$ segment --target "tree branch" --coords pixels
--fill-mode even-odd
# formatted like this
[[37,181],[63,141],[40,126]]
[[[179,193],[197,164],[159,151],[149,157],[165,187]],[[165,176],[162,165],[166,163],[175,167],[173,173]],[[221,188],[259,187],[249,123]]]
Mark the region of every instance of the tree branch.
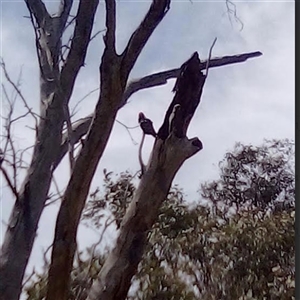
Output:
[[13,184],[7,172],[3,166],[2,167],[2,163],[0,163],[0,169],[2,172],[6,181],[12,192],[16,198],[16,201],[18,201],[19,197],[18,191],[17,190],[15,184]]
[[115,122],[116,122],[124,127],[128,133],[129,136],[133,144],[136,145],[138,144],[134,139],[131,134],[130,131],[130,129],[134,129],[138,127],[140,126],[138,126],[130,127],[126,125],[120,121],[116,119]]
[[139,148],[138,156],[141,169],[141,173],[140,177],[142,177],[145,171],[146,166],[145,165],[143,162],[142,157],[142,149],[144,142],[145,138],[145,134],[143,131],[142,136],[142,137]]
[[61,80],[60,84],[64,93],[65,99],[69,99],[74,86],[75,80],[80,69],[84,64],[85,59],[87,50],[91,36],[92,29],[95,15],[99,0],[85,1],[81,0],[78,9],[76,19],[76,23],[74,31],[74,36],[72,40],[71,46],[65,63],[61,71]]
[[121,68],[122,75],[121,80],[126,83],[128,76],[134,65],[138,57],[146,43],[155,29],[162,20],[168,11],[170,6],[170,0],[153,0],[149,10],[143,20],[139,26],[132,35],[122,55],[122,59]]
[[[122,105],[125,105],[130,96],[136,92],[140,90],[166,84],[169,79],[177,78],[180,72],[180,68],[175,68],[177,69],[173,69],[152,74],[136,80],[129,83],[125,91]],[[221,57],[216,57],[210,60],[209,68],[219,67],[231,64],[245,62],[247,59],[261,56],[262,54],[261,52],[258,51],[254,52],[246,53],[234,55]],[[200,69],[203,70],[207,67],[207,60],[203,60],[200,65]]]
[[[125,90],[122,102],[122,107],[126,104],[128,99],[136,92],[140,90],[149,88],[160,85],[163,85],[167,83],[167,80],[175,78],[180,74],[180,68],[177,68],[152,74],[144,77],[140,79],[130,82]],[[240,54],[211,59],[209,64],[209,68],[219,67],[231,64],[243,62],[250,58],[258,57],[262,55],[262,53],[258,51],[254,52]],[[86,134],[89,127],[91,123],[93,115],[87,116],[87,117],[76,122],[73,127],[73,137],[74,143],[77,143],[84,134]],[[60,153],[63,153],[59,156],[62,158],[66,153],[65,146],[66,137],[64,137],[63,140]],[[207,66],[207,60],[205,60],[200,63],[200,69],[205,70]],[[60,158],[57,159],[60,161]]]
[[25,2],[27,6],[29,11],[32,12],[37,22],[39,27],[43,26],[43,22],[44,23],[46,19],[50,19],[51,18],[48,12],[44,3],[40,0],[25,0]]
[[106,29],[107,27],[106,33],[104,39],[105,44],[107,49],[115,54],[115,41],[116,21],[116,7],[115,0],[105,0],[106,10]]
[[206,72],[205,76],[207,77],[208,75],[210,62],[211,58],[212,50],[217,40],[217,38],[215,38],[211,46],[209,51],[209,55],[207,61],[206,68]]
[[6,79],[16,92],[18,94],[22,101],[25,107],[32,116],[34,118],[36,127],[37,127],[37,117],[35,113],[33,113],[31,108],[29,107],[27,102],[21,91],[18,87],[13,81],[10,77],[7,71],[5,63],[2,58],[0,64],[0,65],[4,73],[4,75]]
[[[122,300],[126,298],[132,280],[142,256],[146,241],[147,234],[156,220],[160,206],[166,198],[172,183],[174,177],[184,161],[195,154],[202,149],[202,144],[198,138],[189,139],[185,136],[178,139],[175,135],[171,135],[165,140],[158,138],[155,142],[151,157],[136,191],[133,199],[129,206],[121,224],[120,233],[115,246],[108,256],[101,270],[98,278],[93,284],[88,297],[89,300],[103,299],[110,300]],[[182,104],[182,108],[192,102],[195,110],[200,101],[197,97],[200,97],[205,81],[205,77],[200,70],[200,61],[195,53],[192,58],[186,63],[187,67],[183,72],[182,78],[180,78],[179,86],[174,98],[173,103],[175,99]],[[188,78],[192,82],[188,85],[185,84]],[[184,111],[191,112],[188,106]],[[182,124],[182,132],[184,132],[184,124]],[[186,117],[183,113],[182,118]]]
[[[177,68],[152,74],[131,82],[128,85],[124,93],[122,102],[121,107],[125,105],[130,97],[136,92],[140,90],[166,84],[167,80],[175,78],[180,74],[180,68]],[[209,68],[219,67],[231,64],[243,62],[250,58],[258,57],[262,55],[260,51],[253,52],[217,58],[210,59]],[[85,118],[81,119],[74,124],[72,129],[73,133],[73,140],[74,144],[78,143],[81,137],[86,134],[93,118],[93,113]],[[66,136],[64,136],[57,160],[54,164],[54,168],[56,167],[67,152],[67,143]],[[207,60],[205,60],[200,63],[200,69],[205,71],[207,64]]]

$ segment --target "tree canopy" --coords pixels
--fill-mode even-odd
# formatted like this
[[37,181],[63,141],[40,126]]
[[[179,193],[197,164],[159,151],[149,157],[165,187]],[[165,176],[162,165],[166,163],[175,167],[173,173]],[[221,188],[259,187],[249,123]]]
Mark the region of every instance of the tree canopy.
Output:
[[[295,186],[293,162],[294,158],[294,142],[287,140],[266,141],[259,146],[236,144],[233,151],[228,152],[220,163],[220,178],[200,185],[198,200],[191,204],[186,201],[184,191],[177,186],[173,186],[159,211],[158,219],[147,236],[148,243],[137,273],[134,277],[127,299],[245,299],[294,299],[295,285]],[[117,176],[110,172],[105,171],[104,189],[91,194],[85,209],[82,221],[102,230],[104,235],[108,226],[113,226],[117,230],[135,190],[134,175],[124,172]],[[85,253],[78,253],[72,272],[72,282],[68,299],[85,299],[89,288],[99,272],[109,250],[97,247],[99,243],[87,249]],[[39,274],[26,288],[28,300],[39,300],[44,298],[47,278],[46,271],[48,266],[46,262],[44,274]]]

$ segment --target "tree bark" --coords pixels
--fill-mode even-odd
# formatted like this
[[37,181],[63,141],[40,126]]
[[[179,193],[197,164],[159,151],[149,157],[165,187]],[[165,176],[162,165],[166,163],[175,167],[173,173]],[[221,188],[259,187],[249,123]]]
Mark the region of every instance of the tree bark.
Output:
[[46,299],[66,300],[68,297],[70,278],[76,246],[76,240],[77,230],[81,214],[83,210],[93,176],[106,145],[118,110],[121,106],[124,92],[129,74],[139,55],[151,35],[166,13],[169,7],[170,0],[153,0],[148,12],[141,24],[131,37],[122,55],[117,55],[115,48],[115,0],[106,0],[106,25],[107,31],[104,37],[105,47],[100,68],[101,83],[100,84],[100,95],[92,122],[86,139],[77,160],[71,177],[66,190],[58,216],[55,230],[55,234],[48,278],[48,287]]
[[[127,89],[124,91],[128,76],[141,51],[152,33],[169,9],[170,0],[153,0],[148,13],[139,27],[134,33],[128,43],[123,53],[119,56],[104,54],[102,63],[101,78],[101,93],[97,107],[96,112],[81,122],[77,122],[73,129],[74,137],[70,138],[67,133],[62,137],[62,130],[66,117],[65,112],[74,87],[75,80],[80,69],[84,62],[89,42],[98,0],[87,1],[81,0],[76,18],[76,24],[70,50],[66,60],[60,70],[59,66],[61,39],[73,1],[69,0],[62,1],[58,13],[54,16],[50,16],[41,0],[25,0],[30,12],[36,34],[36,39],[40,71],[40,86],[41,118],[37,131],[37,137],[31,163],[10,217],[8,226],[0,254],[0,299],[15,300],[19,298],[24,274],[32,248],[39,220],[47,198],[53,172],[68,150],[68,144],[71,139],[74,144],[89,130],[88,141],[95,146],[84,146],[78,159],[78,164],[74,171],[64,199],[66,200],[61,209],[56,228],[55,248],[62,244],[67,245],[65,249],[55,252],[57,256],[57,262],[52,264],[59,265],[61,252],[65,255],[61,265],[53,274],[52,279],[60,278],[60,269],[64,269],[69,275],[72,264],[76,232],[80,216],[93,174],[106,145],[118,109],[123,106],[132,94],[141,89],[166,83],[167,79],[177,77],[179,69],[163,72],[145,77],[145,81],[135,82],[127,85]],[[107,20],[106,48],[110,48],[110,54],[115,52],[115,18],[111,13]],[[115,4],[113,0],[107,0],[107,6],[111,12]],[[66,225],[69,219],[74,228]],[[89,160],[90,170],[85,167]],[[75,215],[71,215],[66,210],[73,211]],[[79,193],[72,192],[72,188]],[[115,68],[111,67],[115,62]],[[102,78],[108,75],[108,79]]]
[[[58,13],[54,18],[49,15],[43,2],[39,0],[28,0],[26,1],[34,25],[34,29],[39,31],[36,39],[40,71],[40,87],[41,117],[37,132],[37,137],[31,163],[19,193],[19,197],[16,201],[11,214],[0,255],[0,300],[18,300],[21,292],[22,281],[36,235],[38,223],[43,210],[51,182],[54,163],[58,158],[62,137],[62,130],[65,119],[64,108],[68,104],[78,72],[84,61],[92,27],[94,14],[96,7],[94,2],[85,3],[83,9],[85,13],[90,11],[90,22],[77,20],[76,30],[81,40],[71,45],[71,50],[62,71],[59,70],[59,62],[61,39],[72,4],[70,0],[63,1]],[[94,8],[94,13],[90,7]]]
[[[168,135],[165,139],[159,135],[155,142],[151,157],[137,189],[132,202],[129,206],[121,224],[119,236],[117,240],[116,245],[107,258],[101,270],[98,278],[94,283],[90,291],[88,299],[93,300],[99,299],[106,300],[120,300],[125,299],[131,284],[131,280],[136,272],[139,263],[142,257],[147,240],[147,234],[157,218],[158,212],[162,203],[166,198],[172,183],[174,177],[184,161],[195,154],[202,149],[202,144],[198,138],[188,139],[186,135],[187,126],[199,103],[206,78],[200,70],[200,61],[196,52],[185,64],[187,66],[179,76],[177,80],[178,85],[178,89],[172,102],[169,108],[170,110],[176,103],[181,106],[180,122],[174,123],[174,128],[168,126]],[[169,114],[166,113],[165,119],[160,131],[165,132],[165,124],[169,119]]]

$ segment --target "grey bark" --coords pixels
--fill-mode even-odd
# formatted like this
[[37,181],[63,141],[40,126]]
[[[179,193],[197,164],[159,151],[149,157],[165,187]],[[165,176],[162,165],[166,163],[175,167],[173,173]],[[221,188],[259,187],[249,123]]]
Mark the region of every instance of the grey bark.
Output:
[[[39,0],[29,0],[25,1],[31,15],[36,35],[36,41],[40,70],[40,90],[41,116],[37,131],[37,135],[31,163],[26,176],[19,192],[19,197],[16,201],[10,217],[0,254],[0,300],[18,300],[21,292],[22,281],[34,241],[39,220],[44,207],[51,181],[53,169],[53,163],[57,160],[61,143],[63,124],[65,120],[64,109],[68,102],[71,95],[76,77],[85,58],[86,50],[89,42],[92,23],[88,22],[83,23],[78,20],[75,31],[76,44],[73,40],[67,60],[60,72],[59,63],[61,39],[73,1],[68,0],[62,1],[58,13],[53,18],[49,15],[43,2]],[[90,4],[85,4],[84,10],[89,11]],[[93,19],[92,10],[89,17]]]
[[[140,90],[157,86],[166,84],[168,80],[173,78],[177,78],[180,72],[180,68],[175,68],[177,69],[172,69],[152,74],[136,80],[131,81],[128,85],[124,94],[123,98],[123,102],[125,105],[127,101],[132,94]],[[258,57],[262,55],[262,53],[258,51],[246,53],[220,57],[216,57],[211,59],[209,64],[209,68],[221,67],[226,65],[244,62],[250,58]],[[200,66],[201,70],[206,70],[207,61],[203,60]]]

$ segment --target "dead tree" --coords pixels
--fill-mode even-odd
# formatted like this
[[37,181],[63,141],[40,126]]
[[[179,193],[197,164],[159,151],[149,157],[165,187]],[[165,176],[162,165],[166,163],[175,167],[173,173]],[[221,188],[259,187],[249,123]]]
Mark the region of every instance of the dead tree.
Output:
[[66,189],[62,202],[60,210],[58,214],[48,279],[48,287],[46,299],[49,300],[55,299],[60,300],[67,299],[71,273],[76,246],[76,240],[77,230],[81,215],[94,173],[107,143],[117,112],[122,105],[123,95],[126,87],[128,76],[141,52],[146,43],[155,29],[169,10],[170,0],[153,0],[147,13],[142,21],[140,26],[135,30],[121,55],[117,55],[115,47],[116,13],[115,0],[106,0],[106,26],[107,30],[104,38],[105,46],[100,67],[100,95],[86,139],[74,166],[73,173]]
[[[157,217],[159,208],[162,202],[166,197],[169,191],[173,179],[179,169],[186,159],[191,157],[202,149],[202,142],[196,137],[189,140],[186,136],[187,128],[195,111],[199,104],[206,77],[202,72],[200,66],[200,62],[197,52],[182,67],[182,73],[180,73],[175,86],[176,92],[175,96],[167,111],[163,124],[160,129],[148,164],[137,189],[133,200],[130,205],[122,222],[118,239],[115,247],[109,255],[102,268],[98,279],[93,285],[89,294],[89,299],[103,299],[107,300],[118,299],[125,299],[131,284],[131,280],[136,272],[138,264],[141,260],[148,233]],[[170,125],[170,116],[175,105],[180,105],[180,113],[176,114],[174,121]]]
[[[105,47],[100,66],[100,92],[95,110],[90,116],[71,124],[68,106],[78,72],[84,64],[88,45],[90,41],[94,18],[99,0],[80,1],[75,21],[74,34],[67,54],[62,60],[62,47],[61,40],[66,27],[73,0],[63,0],[57,13],[51,17],[41,0],[25,0],[34,28],[40,73],[40,101],[41,105],[40,116],[32,159],[22,186],[16,193],[16,199],[5,236],[0,255],[0,300],[17,300],[21,292],[22,281],[36,234],[38,223],[46,201],[53,173],[64,156],[69,153],[72,174],[65,192],[57,220],[49,277],[47,299],[67,300],[70,274],[76,247],[76,237],[78,225],[92,179],[109,138],[118,110],[125,105],[129,97],[139,90],[166,83],[168,79],[177,77],[183,70],[178,69],[170,70],[147,76],[136,81],[128,82],[128,77],[142,50],[153,32],[169,10],[171,0],[152,0],[150,7],[139,27],[134,31],[123,52],[118,54],[115,47],[116,15],[115,0],[105,0],[106,10],[106,32],[104,38]],[[166,193],[177,170],[184,160],[201,149],[201,142],[197,139],[188,140],[185,136],[186,130],[192,116],[193,108],[178,100],[182,91],[180,87],[182,79],[180,75],[175,97],[181,104],[181,109],[172,126],[163,126],[155,145],[150,163],[141,181],[141,186],[145,185],[147,178],[153,178],[153,185],[157,180],[154,170],[162,166],[162,158],[170,161],[169,167],[157,170],[160,183],[159,199]],[[211,67],[244,61],[248,58],[258,56],[259,52],[211,60]],[[72,154],[74,144],[78,142],[83,135],[87,136],[76,161]],[[139,189],[136,199],[140,197],[150,199],[152,185]],[[205,69],[206,62],[193,64],[198,70]],[[128,214],[124,221],[124,228],[129,225],[131,221]],[[173,150],[179,147],[183,150],[173,157]],[[155,215],[151,213],[151,219],[146,222],[148,227]],[[99,289],[95,287],[92,291],[99,295]],[[145,237],[144,233],[136,242],[142,241]],[[128,284],[122,284],[124,294]],[[66,124],[67,130],[63,133],[63,124]],[[101,279],[106,277],[104,268]],[[173,135],[167,132],[171,127]],[[141,245],[133,242],[133,247]],[[195,98],[196,94],[188,97]],[[111,265],[109,260],[106,265]]]

